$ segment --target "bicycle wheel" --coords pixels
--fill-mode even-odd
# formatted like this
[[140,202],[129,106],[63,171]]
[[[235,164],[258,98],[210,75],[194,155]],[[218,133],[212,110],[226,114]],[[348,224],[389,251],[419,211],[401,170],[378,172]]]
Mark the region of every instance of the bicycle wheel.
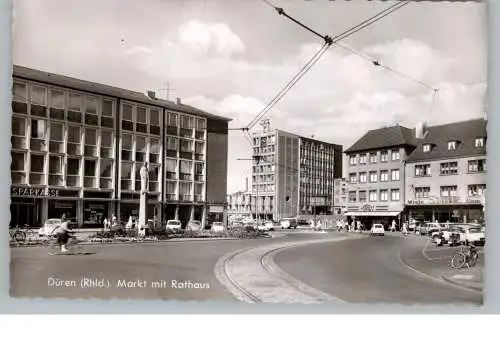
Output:
[[463,253],[459,252],[454,255],[453,256],[450,263],[451,263],[451,267],[455,269],[459,269],[463,267],[465,265],[466,261],[466,257]]
[[18,243],[22,243],[26,240],[26,236],[25,233],[19,230],[16,230],[12,236],[14,240]]
[[471,267],[475,266],[477,262],[479,257],[477,252],[476,252],[472,254],[469,261],[469,267]]
[[73,255],[83,254],[84,252],[84,247],[78,239],[74,238],[70,238],[67,243],[66,245],[66,249],[67,249],[69,254],[75,254]]

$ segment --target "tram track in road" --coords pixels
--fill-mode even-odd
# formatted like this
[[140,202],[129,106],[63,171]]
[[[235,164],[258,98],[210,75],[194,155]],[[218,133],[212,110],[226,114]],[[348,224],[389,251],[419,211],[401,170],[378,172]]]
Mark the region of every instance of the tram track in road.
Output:
[[217,279],[239,300],[246,303],[291,303],[314,304],[331,302],[344,303],[340,299],[313,288],[285,273],[273,262],[274,255],[289,248],[311,244],[333,242],[349,238],[343,236],[311,240],[281,243],[244,249],[230,253],[220,258],[214,269]]

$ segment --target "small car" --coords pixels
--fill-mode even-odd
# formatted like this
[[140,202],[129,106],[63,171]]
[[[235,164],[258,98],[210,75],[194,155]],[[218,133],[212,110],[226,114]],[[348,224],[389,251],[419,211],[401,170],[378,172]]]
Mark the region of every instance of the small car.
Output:
[[219,232],[224,231],[224,226],[222,222],[213,222],[211,226],[211,230],[215,232]]
[[187,226],[187,230],[196,231],[200,230],[202,227],[201,222],[197,220],[190,220]]
[[62,223],[61,219],[57,218],[52,218],[54,219],[48,219],[41,228],[39,228],[38,232],[39,236],[49,236],[53,235],[55,229],[59,227]]
[[370,235],[373,236],[385,236],[385,232],[384,227],[382,224],[373,224],[370,231]]
[[257,226],[258,230],[265,231],[272,231],[274,228],[274,223],[271,221],[267,221],[263,223],[262,223]]
[[182,225],[180,221],[178,220],[168,220],[166,225],[166,229],[175,230],[180,230],[182,227]]
[[296,229],[297,227],[297,223],[295,219],[293,218],[284,218],[280,220],[280,225],[281,229]]

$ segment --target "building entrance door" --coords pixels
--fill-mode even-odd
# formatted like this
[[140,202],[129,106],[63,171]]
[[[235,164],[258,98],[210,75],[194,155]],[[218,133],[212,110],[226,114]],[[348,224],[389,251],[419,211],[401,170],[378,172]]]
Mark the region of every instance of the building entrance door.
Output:
[[38,201],[26,199],[22,201],[15,201],[13,200],[10,206],[11,215],[10,226],[17,226],[15,225],[23,226],[26,224],[30,226],[41,226],[40,214],[41,212],[41,201],[36,202]]

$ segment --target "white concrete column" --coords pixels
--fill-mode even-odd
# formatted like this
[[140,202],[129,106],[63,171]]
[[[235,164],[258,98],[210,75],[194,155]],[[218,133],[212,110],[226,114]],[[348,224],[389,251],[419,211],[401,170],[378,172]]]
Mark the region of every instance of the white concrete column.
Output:
[[202,229],[206,228],[205,227],[206,221],[207,206],[205,204],[202,208],[202,220],[201,218]]
[[175,215],[174,219],[177,220],[178,220],[179,209],[179,205],[176,205],[175,211]]
[[42,200],[41,207],[41,220],[42,226],[48,218],[48,207],[49,201],[47,198],[43,198]]
[[194,220],[194,212],[195,208],[192,204],[192,206],[190,206],[190,221]]

